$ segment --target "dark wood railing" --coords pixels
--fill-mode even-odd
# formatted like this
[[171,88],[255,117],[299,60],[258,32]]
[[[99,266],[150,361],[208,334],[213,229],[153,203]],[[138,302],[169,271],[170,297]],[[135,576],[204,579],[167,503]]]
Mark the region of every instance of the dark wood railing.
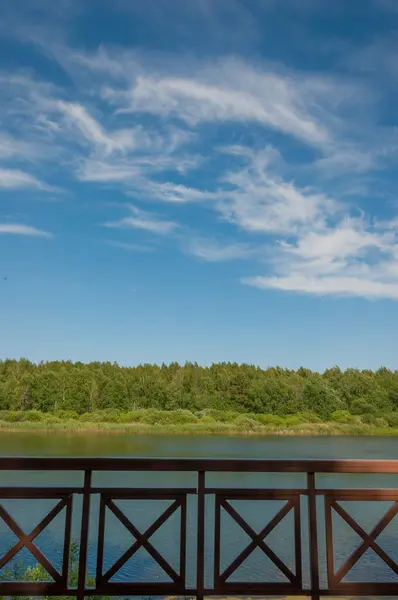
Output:
[[[0,471],[82,472],[83,485],[71,487],[0,487],[0,516],[19,540],[0,559],[0,570],[11,562],[22,548],[27,548],[53,580],[48,582],[0,581],[0,596],[11,596],[87,596],[195,596],[200,600],[205,596],[302,595],[317,598],[321,596],[371,595],[384,596],[398,595],[398,564],[376,541],[398,512],[398,489],[339,489],[328,489],[317,486],[317,474],[398,474],[398,461],[324,460],[262,460],[86,458],[0,458]],[[103,487],[93,486],[92,475],[99,471],[120,472],[190,472],[196,474],[195,486],[173,488]],[[226,488],[207,485],[207,474],[216,473],[302,473],[306,479],[303,487],[291,489],[272,489],[262,486]],[[144,549],[169,577],[171,583],[120,581],[111,580],[140,549]],[[24,532],[3,505],[5,500],[53,499],[56,504],[43,520],[28,533]],[[111,512],[132,535],[134,542],[115,563],[104,572],[105,523],[107,510]],[[35,538],[64,510],[65,522],[61,573],[35,544]],[[117,500],[170,500],[170,506],[143,532],[126,515],[117,504]],[[222,572],[220,560],[222,538],[221,511],[226,512],[250,538],[250,542]],[[279,570],[287,582],[265,580],[259,572],[254,581],[229,581],[231,576],[254,551],[259,549]],[[286,502],[277,514],[257,533],[231,503],[235,500],[257,501],[278,500]],[[179,568],[172,567],[151,541],[151,537],[179,510]],[[370,533],[366,532],[340,503],[345,501],[389,501],[391,506]],[[368,549],[372,549],[391,570],[393,578],[363,582],[343,580]],[[332,515],[334,511],[361,538],[361,542],[344,563],[336,570]],[[294,543],[294,565],[288,566],[267,544],[267,537],[288,514],[293,514],[292,539]],[[68,576],[72,521],[74,517],[73,499],[78,495],[82,497],[78,575],[77,588],[70,587]],[[196,526],[196,584],[188,586],[186,573],[187,553],[187,499],[195,496]],[[90,505],[94,497],[99,498],[99,509],[96,527],[96,561],[95,582],[92,587],[86,584],[90,521],[94,521]],[[214,499],[214,520],[212,524],[212,585],[205,585],[208,579],[205,546],[206,529],[205,507],[210,496]],[[320,584],[320,555],[318,537],[322,528],[326,547],[326,586]],[[304,582],[303,555],[309,555],[309,583]]]

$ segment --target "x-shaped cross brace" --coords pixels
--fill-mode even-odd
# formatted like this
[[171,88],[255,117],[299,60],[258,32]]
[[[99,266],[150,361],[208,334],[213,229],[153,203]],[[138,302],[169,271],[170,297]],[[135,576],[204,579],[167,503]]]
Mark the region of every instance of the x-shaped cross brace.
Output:
[[261,549],[264,553],[279,569],[289,580],[292,584],[296,584],[296,577],[292,572],[285,564],[272,550],[264,541],[264,540],[284,517],[286,516],[295,505],[294,500],[289,500],[265,527],[257,534],[247,523],[243,518],[229,503],[226,499],[221,499],[220,504],[241,527],[253,541],[238,555],[238,556],[220,576],[220,580],[225,584],[228,579],[236,570],[257,547]]
[[32,541],[47,527],[47,526],[62,510],[68,503],[68,498],[63,498],[56,505],[32,531],[29,535],[25,533],[0,503],[0,516],[12,531],[20,540],[0,558],[0,569],[4,567],[22,548],[26,547],[54,580],[56,582],[62,583],[62,576],[54,567]]
[[[334,585],[338,584],[360,559],[366,551],[370,548],[398,575],[398,566],[383,549],[379,546],[375,540],[387,526],[398,512],[398,502],[394,503],[368,535],[355,520],[343,509],[339,503],[333,500],[329,506],[335,510],[348,525],[361,537],[363,541],[353,552],[347,560],[339,569],[336,573],[329,573],[330,584]],[[331,519],[331,515],[328,517]]]
[[175,583],[181,583],[181,577],[163,557],[149,541],[149,539],[167,520],[181,505],[181,499],[175,500],[158,518],[144,533],[141,533],[111,499],[107,497],[105,504],[121,522],[131,534],[135,537],[136,541],[129,548],[114,564],[106,573],[101,576],[101,582],[108,582],[133,555],[142,547],[147,551],[162,568],[173,581]]

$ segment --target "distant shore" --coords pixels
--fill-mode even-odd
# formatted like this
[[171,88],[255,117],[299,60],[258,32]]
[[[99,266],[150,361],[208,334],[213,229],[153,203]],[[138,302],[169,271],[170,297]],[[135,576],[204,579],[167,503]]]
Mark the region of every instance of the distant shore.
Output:
[[103,433],[125,434],[194,435],[215,435],[246,436],[343,436],[351,435],[362,436],[398,436],[398,428],[382,427],[360,424],[312,423],[305,423],[297,425],[273,427],[260,425],[252,429],[248,429],[224,423],[206,423],[170,424],[164,425],[160,424],[128,423],[102,423],[73,421],[55,422],[8,422],[0,421],[0,432],[8,433],[17,432],[32,432],[98,434]]

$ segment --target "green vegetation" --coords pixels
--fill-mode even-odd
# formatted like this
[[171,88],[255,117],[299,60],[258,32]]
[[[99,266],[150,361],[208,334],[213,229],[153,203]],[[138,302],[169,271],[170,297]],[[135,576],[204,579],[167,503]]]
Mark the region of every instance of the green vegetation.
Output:
[[[33,566],[28,566],[22,561],[14,563],[12,567],[5,568],[0,574],[0,582],[23,582],[27,583],[38,582],[49,582],[49,576],[47,572],[41,564],[37,563]],[[76,589],[78,584],[79,556],[79,547],[76,541],[71,541],[68,575],[68,585],[70,589]],[[95,579],[87,570],[86,577],[86,587],[95,587]],[[12,596],[13,600],[35,600],[36,597],[22,596]],[[111,596],[95,596],[95,600],[111,600]],[[175,597],[175,600],[195,600],[190,597]],[[64,600],[76,600],[76,595],[74,596],[64,596]],[[54,596],[44,596],[42,600],[49,600],[55,598]],[[0,596],[0,600],[7,600],[8,597]],[[147,597],[141,597],[141,600],[151,600]],[[118,600],[114,596],[112,600]]]
[[0,431],[32,431],[99,432],[205,434],[288,435],[336,435],[340,434],[353,435],[389,434],[394,435],[398,434],[398,425],[381,417],[374,418],[367,415],[355,416],[344,410],[335,412],[330,420],[322,422],[317,416],[310,413],[300,413],[283,417],[267,414],[241,413],[231,420],[219,419],[201,412],[195,414],[189,411],[162,411],[154,409],[145,409],[123,413],[116,409],[83,414],[77,418],[64,420],[53,414],[33,411],[28,415],[23,411],[0,411]]
[[384,430],[393,433],[398,426],[398,372],[382,368],[375,372],[350,369],[343,371],[336,367],[320,374],[301,367],[296,371],[279,368],[261,369],[255,366],[225,363],[204,367],[192,363],[163,365],[141,365],[137,367],[122,367],[115,363],[77,363],[57,361],[35,364],[25,359],[0,361],[0,429],[24,429],[157,431],[202,432],[248,432],[256,433],[289,431],[304,433],[365,433]]
[[[0,581],[27,582],[49,582],[49,575],[42,565],[38,563],[33,566],[28,566],[22,561],[18,563],[14,563],[12,567],[5,568],[0,575]],[[70,588],[76,588],[78,581],[78,571],[79,549],[77,542],[72,542],[70,552],[68,584]],[[86,579],[87,586],[93,586],[95,582],[94,578],[87,572]],[[14,600],[20,600],[28,598],[28,600],[35,600],[32,597],[13,596]],[[110,600],[110,597],[102,596],[96,596],[96,600]],[[75,596],[64,596],[65,600],[75,600]],[[44,596],[42,600],[49,600],[54,596]],[[0,600],[5,600],[5,597],[0,596]]]

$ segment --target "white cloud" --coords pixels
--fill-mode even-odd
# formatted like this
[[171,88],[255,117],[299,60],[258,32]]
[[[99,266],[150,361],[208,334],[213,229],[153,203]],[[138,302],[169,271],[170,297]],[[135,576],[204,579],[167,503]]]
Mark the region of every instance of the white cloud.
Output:
[[76,170],[76,175],[79,180],[86,181],[108,183],[117,183],[122,184],[127,188],[148,197],[168,199],[166,194],[162,193],[163,185],[152,181],[148,178],[152,175],[165,170],[176,170],[177,166],[176,162],[173,157],[164,156],[150,156],[130,157],[123,159],[117,159],[99,160],[90,158],[83,160]]
[[[193,126],[203,121],[237,121],[258,123],[293,136],[315,146],[327,144],[331,137],[327,126],[318,119],[311,106],[308,89],[297,80],[268,71],[258,72],[241,63],[230,61],[198,74],[197,80],[190,77],[145,76],[139,75],[129,93],[108,92],[107,97],[120,105],[120,110],[127,112],[149,112],[165,117],[172,116],[180,118]],[[332,92],[331,84],[328,91]]]
[[122,183],[129,182],[135,182],[142,177],[142,171],[138,164],[135,164],[130,161],[119,161],[114,163],[96,160],[86,159],[77,170],[77,175],[78,179],[85,181],[109,183],[116,182]]
[[73,77],[80,73],[80,83],[90,80],[97,89],[100,84],[102,99],[116,107],[120,113],[128,113],[133,116],[148,113],[165,121],[175,117],[193,128],[206,122],[243,123],[252,127],[258,126],[264,130],[274,130],[317,148],[319,155],[318,168],[326,174],[332,169],[336,172],[371,169],[384,161],[393,141],[387,138],[372,109],[377,102],[377,92],[361,77],[340,77],[333,73],[325,74],[294,71],[280,65],[263,62],[252,63],[229,57],[208,61],[172,55],[146,54],[123,49],[101,47],[95,52],[89,53],[58,46],[54,49],[54,55]]
[[174,232],[179,226],[175,221],[163,220],[157,216],[133,206],[129,206],[131,216],[113,222],[109,222],[104,225],[107,227],[124,228],[131,228],[144,230],[153,233],[163,235],[168,235]]
[[138,114],[144,112],[165,119],[171,117],[180,119],[193,127],[200,123],[213,122],[237,122],[260,126],[286,134],[317,148],[325,155],[340,139],[342,134],[346,135],[348,125],[352,130],[350,109],[369,104],[371,92],[362,81],[334,76],[289,70],[279,65],[262,62],[255,64],[234,58],[224,57],[218,60],[202,61],[185,56],[147,54],[101,46],[96,52],[89,53],[58,46],[54,50],[54,55],[73,77],[79,76],[82,83],[89,77],[97,87],[102,80],[102,98],[124,113]]
[[71,125],[75,125],[81,132],[86,139],[98,146],[103,146],[107,150],[112,150],[111,141],[105,134],[102,127],[88,112],[82,105],[69,102],[58,101],[57,105],[60,111],[64,113]]
[[384,230],[397,230],[398,232],[398,218],[393,218],[389,220],[381,220],[377,222],[377,227]]
[[279,277],[264,277],[259,276],[245,278],[241,281],[248,285],[260,288],[271,288],[285,291],[298,292],[317,295],[348,296],[352,296],[361,297],[369,299],[387,299],[398,300],[398,282],[394,283],[376,281],[371,279],[367,279],[355,277],[309,277],[301,276]]
[[169,182],[160,183],[152,181],[142,185],[142,190],[147,196],[156,200],[173,203],[180,203],[201,202],[209,200],[215,200],[220,196],[215,192],[209,192],[180,184]]
[[0,132],[0,159],[11,159],[20,158],[32,161],[36,159],[41,158],[45,155],[47,155],[47,152],[43,152],[43,148],[37,144],[31,143],[22,139],[16,139],[9,135]]
[[52,237],[52,234],[38,229],[34,227],[21,224],[14,224],[7,223],[3,224],[0,224],[0,234],[7,234],[28,236],[43,237],[48,237],[46,238]]
[[[107,227],[140,230],[172,238],[181,249],[207,262],[247,259],[262,261],[262,274],[244,280],[250,285],[319,294],[396,298],[398,248],[394,226],[376,221],[377,205],[366,205],[366,215],[358,219],[362,207],[353,206],[343,199],[369,195],[381,179],[368,183],[377,170],[390,167],[398,149],[395,129],[380,125],[373,93],[359,78],[301,72],[262,62],[255,63],[225,57],[215,60],[141,54],[126,50],[101,48],[93,54],[55,47],[53,54],[67,69],[75,84],[61,89],[24,75],[0,73],[0,104],[4,107],[0,146],[0,188],[52,190],[31,167],[43,158],[48,168],[85,184],[84,190],[99,190],[105,185],[142,203],[163,203],[164,208],[189,212],[185,204],[195,204],[195,212],[202,208],[227,237],[209,239],[200,219],[190,229],[193,239],[189,241],[176,219],[131,206],[127,217],[106,223]],[[108,243],[126,250],[142,251],[143,245],[116,240]],[[21,161],[31,161],[27,168]]]
[[347,219],[333,228],[331,228],[321,231],[310,231],[300,237],[295,245],[289,244],[283,244],[285,252],[293,254],[304,260],[311,260],[323,258],[328,260],[343,259],[347,257],[360,255],[361,253],[373,247],[382,250],[388,250],[393,239],[391,235],[372,232],[365,230],[365,224],[360,220],[353,220]]
[[18,169],[9,169],[0,167],[0,188],[17,189],[30,188],[34,188],[46,191],[54,191],[54,189],[42,182],[34,176]]
[[369,298],[381,298],[398,299],[398,270],[395,265],[398,254],[398,240],[390,231],[366,229],[366,225],[362,220],[344,220],[333,228],[326,228],[317,232],[307,232],[297,239],[295,244],[282,243],[273,261],[273,274],[243,278],[243,283],[260,288],[270,288],[319,295],[354,296]]
[[[59,101],[57,105],[61,111],[65,115],[70,126],[77,128],[81,132],[85,139],[91,143],[95,149],[101,151],[106,155],[115,152],[125,153],[132,150],[136,149],[138,145],[143,142],[143,137],[142,132],[139,128],[135,129],[122,129],[109,133],[100,125],[100,123],[91,116],[84,106],[75,103]],[[137,136],[138,132],[142,135]]]
[[188,251],[193,255],[207,262],[220,262],[231,261],[239,259],[247,259],[253,257],[256,251],[253,247],[245,243],[238,243],[222,245],[216,241],[203,239],[195,239],[190,241],[188,247]]
[[225,219],[248,231],[257,232],[286,233],[295,233],[299,228],[308,227],[320,227],[324,222],[328,215],[336,213],[339,209],[338,202],[324,194],[315,192],[309,189],[301,189],[292,182],[286,181],[273,172],[272,163],[274,159],[274,152],[268,148],[264,151],[247,154],[248,164],[244,167],[231,171],[223,177],[223,182],[228,185],[229,189],[222,188],[218,192],[218,208]]

